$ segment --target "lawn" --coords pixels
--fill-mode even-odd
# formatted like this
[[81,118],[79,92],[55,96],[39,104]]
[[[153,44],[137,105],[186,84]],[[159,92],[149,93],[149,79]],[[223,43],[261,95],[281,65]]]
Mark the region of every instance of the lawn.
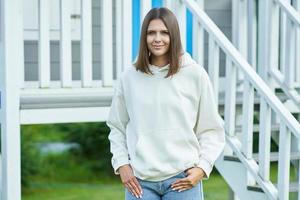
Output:
[[[110,161],[109,144],[107,140],[108,129],[104,125],[92,124],[74,124],[66,126],[49,125],[37,126],[22,126],[22,200],[120,200],[124,199],[124,187],[120,182],[119,177],[112,175],[112,169],[110,165]],[[221,176],[220,176],[214,168],[209,180],[203,182],[205,200],[221,200],[228,199],[228,186]],[[36,143],[64,141],[65,142],[74,142],[74,140],[82,146],[82,151],[76,151],[41,155],[35,147]],[[273,183],[277,183],[277,173],[278,167],[277,163],[272,163],[270,176]],[[291,181],[296,181],[295,168],[291,166],[291,174],[290,172]],[[290,199],[297,199],[296,193],[291,193]]]
[[[122,185],[118,180],[113,179],[111,180],[105,180],[104,183],[99,182],[91,183],[60,183],[56,182],[48,183],[47,182],[41,183],[31,183],[30,189],[26,189],[23,193],[22,198],[24,200],[84,200],[119,200],[124,199],[124,189]],[[228,190],[226,184],[222,178],[222,177],[216,174],[213,174],[208,181],[204,181],[204,192],[205,200],[224,200],[224,196],[228,195]]]

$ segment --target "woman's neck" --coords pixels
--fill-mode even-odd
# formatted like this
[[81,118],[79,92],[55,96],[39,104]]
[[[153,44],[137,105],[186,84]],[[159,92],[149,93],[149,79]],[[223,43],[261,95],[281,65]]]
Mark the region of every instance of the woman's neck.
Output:
[[150,63],[153,65],[160,67],[162,67],[168,64],[169,62],[168,58],[166,57],[168,56],[162,56],[154,57],[153,54],[150,58]]

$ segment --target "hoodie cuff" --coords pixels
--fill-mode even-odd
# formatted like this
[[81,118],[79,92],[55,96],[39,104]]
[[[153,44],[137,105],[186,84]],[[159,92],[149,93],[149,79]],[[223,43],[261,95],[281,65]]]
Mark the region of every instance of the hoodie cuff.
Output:
[[120,167],[124,165],[129,164],[129,161],[128,156],[123,156],[125,157],[121,157],[117,159],[116,158],[112,158],[112,165],[114,169],[114,173],[115,175],[119,175],[120,173],[118,171],[119,167]]
[[205,180],[209,179],[210,174],[213,168],[213,164],[212,166],[211,163],[209,161],[202,157],[200,157],[200,161],[198,162],[197,167],[200,167],[205,173],[205,177],[204,175],[203,180]]

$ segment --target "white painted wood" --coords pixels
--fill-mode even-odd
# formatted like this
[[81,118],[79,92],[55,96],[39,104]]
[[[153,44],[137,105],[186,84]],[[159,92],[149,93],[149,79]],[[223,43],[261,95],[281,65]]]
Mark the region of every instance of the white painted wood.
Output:
[[50,51],[49,30],[49,12],[48,1],[46,0],[39,0],[39,41],[38,45],[39,51],[38,49],[39,55],[38,53],[39,62],[38,60],[39,70],[39,76],[40,86],[41,88],[45,88],[49,87],[50,81]]
[[283,120],[286,125],[294,134],[298,138],[300,138],[300,125],[296,120],[273,93],[266,84],[255,72],[252,68],[238,51],[234,47],[228,39],[219,29],[207,15],[205,12],[203,12],[195,2],[191,0],[184,0],[187,6],[194,15],[203,25],[205,29],[208,33],[213,35],[220,48],[224,51],[227,56],[230,56],[230,58],[243,72],[245,76],[253,86],[260,95],[264,97],[268,104],[277,115]]
[[286,55],[286,68],[285,79],[285,83],[289,89],[293,88],[294,87],[295,77],[295,51],[296,45],[295,47],[296,41],[296,28],[293,22],[289,19],[287,21],[287,26],[288,34],[286,38],[286,51],[285,49]]
[[253,152],[252,153],[253,145],[253,125],[254,105],[254,89],[246,79],[244,81],[243,106],[243,110],[242,135],[243,139],[242,142],[242,151],[246,157],[247,158],[252,158]]
[[256,10],[257,12],[256,5],[256,0],[248,0],[248,18],[247,16],[248,24],[247,30],[248,29],[247,41],[248,45],[247,53],[248,55],[248,61],[254,69],[256,72],[257,68],[257,55],[256,57],[257,49],[257,25]]
[[[239,0],[238,7],[238,30],[235,31],[238,31],[238,48],[241,53],[247,58],[247,33],[248,35],[247,26],[247,0]],[[240,77],[240,79],[242,75],[241,73]]]
[[278,191],[279,199],[282,200],[288,200],[289,198],[289,186],[290,166],[290,159],[291,139],[291,134],[290,132],[285,125],[284,122],[281,122],[280,127],[279,146],[280,144],[279,153],[278,174]]
[[270,72],[270,73],[274,79],[281,87],[281,88],[285,93],[288,97],[289,98],[294,101],[295,105],[297,105],[299,109],[300,107],[300,106],[298,102],[300,102],[300,97],[299,93],[295,90],[294,89],[290,89],[286,84],[284,84],[285,77],[284,76],[280,71],[273,69]]
[[[25,84],[26,91],[28,89],[37,89],[39,88],[38,83],[39,82],[33,81],[26,81]],[[72,87],[66,89],[77,88],[82,88],[82,84],[81,80],[73,80],[72,83]],[[60,81],[51,81],[50,88],[48,89],[57,89],[61,88],[61,84]],[[102,84],[102,80],[93,80],[92,83],[92,87],[102,88],[100,87],[104,84]]]
[[[300,83],[300,56],[296,56],[299,55],[300,55],[300,28],[298,27],[296,34],[296,48],[295,52],[296,62],[295,64],[296,68],[296,82]],[[299,14],[300,12],[300,0],[295,0],[295,8],[298,12]],[[299,193],[299,199],[300,197],[300,191]]]
[[178,22],[180,30],[181,41],[183,50],[186,51],[186,8],[184,4],[181,0],[173,0],[176,2],[175,11],[176,12],[174,12],[177,17]]
[[270,46],[269,39],[270,39],[269,34],[269,1],[259,1],[259,6],[258,4],[259,9],[258,20],[258,29],[260,30],[258,34],[258,72],[261,77],[268,83],[268,79],[269,61],[269,44]]
[[279,69],[279,49],[280,40],[279,36],[280,32],[279,32],[280,12],[278,4],[277,4],[273,1],[271,1],[270,6],[271,11],[270,16],[270,33],[273,33],[271,34],[270,35],[271,39],[270,40],[270,70],[274,68],[275,69]]
[[152,6],[151,3],[153,3],[149,0],[141,0],[140,3],[140,25],[141,23],[140,28],[143,22],[143,20],[148,12],[149,12]]
[[[241,152],[245,155],[246,159],[250,159],[253,158],[253,126],[254,106],[254,89],[251,85],[247,80],[248,79],[244,79],[244,87],[242,111],[243,115],[242,116],[242,147]],[[256,183],[254,178],[249,171],[246,175],[246,179],[247,185],[255,185]]]
[[[233,6],[235,6],[236,15],[237,19],[235,19],[236,27],[236,28],[234,31],[236,32],[235,37],[235,45],[237,48],[246,59],[247,57],[247,12],[247,0],[237,0]],[[243,74],[238,68],[237,70],[238,74],[237,75],[238,82],[242,82],[244,78],[243,79]]]
[[168,8],[173,12],[175,12],[176,6],[176,2],[173,0],[163,0],[163,2],[164,6]]
[[116,66],[115,65],[116,71],[116,78],[118,79],[120,74],[121,74],[123,67],[123,59],[122,54],[123,50],[122,45],[122,31],[123,33],[122,26],[122,0],[116,0],[115,6],[116,12],[115,14],[116,32],[115,50],[116,54],[115,58]]
[[21,176],[20,127],[19,104],[21,80],[23,80],[22,73],[20,73],[24,67],[23,27],[22,19],[23,15],[22,10],[23,9],[21,0],[2,0],[0,3],[0,64],[0,111],[1,135],[1,191],[1,199],[6,200],[17,200],[21,199]]
[[102,55],[101,57],[102,61],[102,65],[101,69],[102,73],[103,86],[112,86],[113,78],[113,30],[112,26],[113,22],[112,17],[112,9],[113,9],[111,0],[102,0],[101,3],[102,11],[101,20],[102,30],[101,41]]
[[[270,33],[270,25],[271,17],[270,13],[271,7],[271,1],[259,1],[258,30],[260,30],[258,34],[258,71],[260,75],[263,79],[268,85],[271,91],[273,90],[272,82],[271,82],[269,74],[270,64]],[[272,113],[270,105],[266,101],[264,96],[261,96],[260,103],[259,134],[259,174],[263,180],[268,181],[270,178],[270,157],[271,135],[271,113]]]
[[286,61],[286,52],[284,51],[286,48],[286,20],[287,20],[285,12],[281,12],[280,19],[280,50],[281,48],[280,55],[280,70],[284,75],[285,73],[286,65],[285,67]]
[[91,0],[81,0],[81,30],[81,74],[82,86],[85,87],[91,87],[92,81],[92,29],[91,31],[92,25],[91,17],[92,13]]
[[300,26],[300,15],[297,11],[297,10],[294,9],[290,3],[290,1],[288,0],[275,0],[280,6],[282,10],[283,8],[284,13],[286,13],[287,17],[291,20],[298,26]]
[[214,39],[210,34],[209,38],[208,51],[208,72],[213,86],[215,99],[218,104],[219,87],[218,89],[219,83],[219,54],[220,56],[219,48],[214,40]]
[[[226,182],[230,187],[231,188],[227,188],[236,192],[235,194],[240,197],[241,200],[265,200],[269,199],[265,193],[252,191],[247,189],[247,183],[245,182],[247,174],[247,170],[246,165],[240,162],[233,162],[228,160],[224,160],[222,155],[215,163],[215,166],[220,174],[222,174],[223,177]],[[227,195],[222,198],[223,199],[233,200],[233,191],[231,194]]]
[[235,116],[236,110],[235,106],[236,98],[236,79],[237,71],[228,55],[226,58],[226,78],[227,86],[225,92],[225,129],[227,133],[231,136],[235,136]]
[[[272,182],[263,180],[259,175],[258,172],[259,167],[254,159],[246,159],[243,155],[241,151],[241,145],[242,145],[237,137],[234,137],[226,136],[226,141],[228,146],[232,149],[243,164],[255,179],[257,181],[258,185],[260,185],[263,190],[265,194],[268,198],[267,199],[277,200],[278,198],[278,191],[276,187],[274,186]],[[260,199],[264,199],[262,198],[257,198]]]
[[233,44],[237,49],[238,47],[238,43],[237,45],[238,39],[238,32],[236,32],[240,29],[238,27],[239,25],[238,20],[239,18],[238,13],[239,15],[238,10],[239,0],[232,0],[232,21],[231,19],[232,23],[232,33],[231,40]]
[[[204,66],[204,29],[201,25],[197,20],[193,20],[193,57],[199,65]],[[204,9],[204,0],[196,0],[196,1],[201,9]]]
[[[38,26],[38,0],[23,0],[23,14],[24,36],[24,40],[38,40],[39,36]],[[60,40],[60,22],[59,17],[60,13],[59,4],[60,6],[59,0],[48,0],[49,16],[49,36],[50,40]],[[70,20],[72,21],[71,26],[72,32],[71,36],[73,40],[80,41],[80,17],[75,17]],[[80,14],[80,1],[82,0],[71,0],[70,11],[73,16],[79,16]]]
[[262,96],[260,102],[260,106],[259,133],[259,173],[262,178],[262,179],[266,180],[266,181],[270,179],[270,156],[271,136],[271,109]]
[[20,113],[20,123],[23,124],[41,124],[54,123],[52,122],[59,123],[65,123],[88,122],[102,122],[106,121],[109,111],[110,107],[83,107],[79,108],[67,108],[45,109],[29,109],[21,110]]
[[72,85],[72,62],[71,51],[72,53],[71,44],[71,23],[70,0],[60,0],[60,23],[61,27],[60,34],[60,63],[61,81],[62,87],[71,87]]
[[131,24],[132,18],[132,1],[130,0],[123,0],[122,3],[122,23],[121,21],[122,27],[122,65],[123,69],[128,67],[132,67],[132,22]]

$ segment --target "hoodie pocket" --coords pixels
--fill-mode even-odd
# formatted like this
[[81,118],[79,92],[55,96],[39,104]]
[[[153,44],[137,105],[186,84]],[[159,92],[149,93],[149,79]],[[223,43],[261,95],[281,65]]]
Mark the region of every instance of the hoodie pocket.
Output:
[[163,174],[168,174],[175,173],[185,168],[185,164],[197,160],[198,156],[198,151],[193,144],[192,138],[190,138],[178,129],[176,128],[169,129],[162,129],[144,132],[139,135],[134,154],[133,162],[134,166],[138,172],[147,175],[155,176],[159,176]]

